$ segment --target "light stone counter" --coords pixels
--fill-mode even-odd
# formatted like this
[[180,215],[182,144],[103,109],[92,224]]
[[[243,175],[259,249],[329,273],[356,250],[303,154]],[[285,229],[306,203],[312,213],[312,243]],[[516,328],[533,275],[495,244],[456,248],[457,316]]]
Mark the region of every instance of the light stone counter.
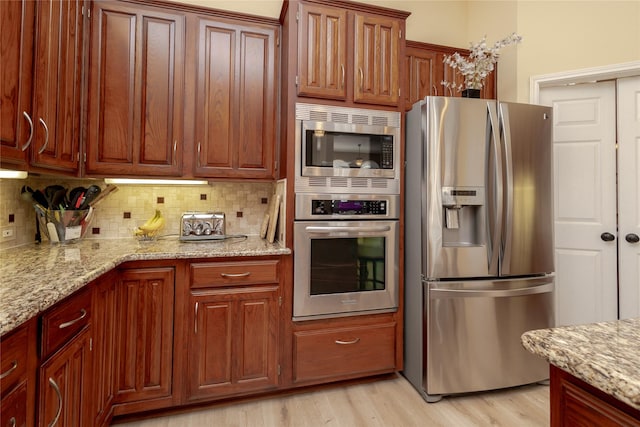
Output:
[[88,240],[66,245],[34,244],[0,251],[0,335],[7,333],[29,319],[37,315],[110,270],[127,261],[252,256],[283,255],[290,254],[290,250],[281,246],[277,243],[271,244],[255,235],[244,238],[232,238],[222,241],[190,242],[180,242],[177,237],[158,240],[154,242],[139,242],[134,239]]
[[550,363],[636,409],[640,409],[640,318],[538,330],[526,332],[521,339],[525,348],[532,353],[543,357]]

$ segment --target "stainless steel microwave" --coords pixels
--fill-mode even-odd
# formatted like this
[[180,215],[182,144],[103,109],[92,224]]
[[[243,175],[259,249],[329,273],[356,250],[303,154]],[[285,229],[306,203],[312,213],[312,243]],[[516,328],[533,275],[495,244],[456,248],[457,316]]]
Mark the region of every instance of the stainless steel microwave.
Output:
[[311,104],[296,104],[296,192],[360,193],[399,194],[401,137],[399,112],[361,109]]

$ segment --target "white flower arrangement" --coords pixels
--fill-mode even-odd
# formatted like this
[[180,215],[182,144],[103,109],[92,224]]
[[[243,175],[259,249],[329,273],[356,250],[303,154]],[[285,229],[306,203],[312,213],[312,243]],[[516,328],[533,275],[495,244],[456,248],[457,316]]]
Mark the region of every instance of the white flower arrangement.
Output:
[[444,63],[459,71],[464,76],[464,84],[455,85],[455,82],[442,81],[441,84],[446,87],[460,91],[464,89],[481,89],[488,74],[494,70],[494,64],[498,61],[500,49],[509,45],[520,43],[523,38],[514,32],[509,36],[501,40],[495,42],[492,47],[488,47],[486,41],[486,35],[477,43],[470,43],[470,50],[471,52],[468,58],[464,57],[457,52],[444,57]]

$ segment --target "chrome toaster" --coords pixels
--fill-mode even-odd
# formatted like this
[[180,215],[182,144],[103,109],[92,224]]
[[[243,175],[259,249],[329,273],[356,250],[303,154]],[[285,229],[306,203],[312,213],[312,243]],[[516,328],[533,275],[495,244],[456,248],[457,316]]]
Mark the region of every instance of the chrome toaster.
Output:
[[187,241],[210,240],[225,239],[225,214],[221,212],[186,212],[182,214],[180,230],[180,240]]

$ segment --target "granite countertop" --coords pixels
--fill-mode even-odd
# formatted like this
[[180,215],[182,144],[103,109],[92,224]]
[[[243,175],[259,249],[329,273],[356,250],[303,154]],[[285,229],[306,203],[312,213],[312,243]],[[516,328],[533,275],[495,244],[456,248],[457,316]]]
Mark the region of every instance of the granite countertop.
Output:
[[530,331],[523,334],[521,339],[525,348],[532,353],[543,357],[552,364],[636,409],[640,409],[640,318],[624,320],[554,328]]
[[230,238],[222,241],[180,242],[177,237],[162,239],[152,242],[139,242],[135,239],[87,240],[65,245],[35,244],[0,251],[0,335],[7,333],[29,319],[37,315],[98,277],[126,261],[253,256],[280,255],[291,254],[290,250],[277,243],[271,244],[257,236],[249,236],[245,238]]

